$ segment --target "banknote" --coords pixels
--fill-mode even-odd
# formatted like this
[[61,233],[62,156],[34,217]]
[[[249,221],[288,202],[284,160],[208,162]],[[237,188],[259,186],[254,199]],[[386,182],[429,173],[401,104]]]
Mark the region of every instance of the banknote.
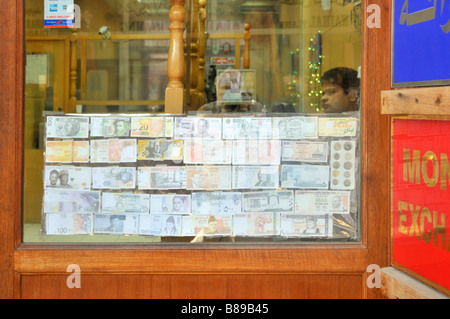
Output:
[[267,117],[237,117],[235,118],[223,118],[223,139],[272,139],[272,119]]
[[317,215],[331,213],[348,214],[350,210],[350,191],[295,191],[295,212],[300,214],[309,215]]
[[95,214],[94,219],[94,233],[103,234],[101,233],[116,234],[130,234],[128,235],[138,234],[139,226],[139,214]]
[[47,235],[72,235],[91,234],[93,231],[93,213],[63,213],[61,214],[45,214],[45,231]]
[[46,136],[49,138],[88,138],[89,134],[89,117],[83,117],[61,116],[47,116],[46,125]]
[[332,214],[316,215],[283,214],[282,212],[280,219],[280,235],[290,237],[332,237],[333,227]]
[[70,190],[52,189],[44,190],[44,198],[43,209],[44,213],[95,213],[99,212],[100,204],[100,192],[96,191],[84,191]]
[[317,189],[328,189],[329,181],[329,173],[330,167],[327,165],[308,165],[282,165],[281,176],[281,186],[284,188],[294,188]]
[[231,166],[221,166],[206,165],[202,166],[186,166],[187,181],[186,185],[186,189],[199,190],[224,190],[231,189]]
[[45,146],[45,158],[46,162],[51,163],[62,163],[89,162],[89,141],[46,141]]
[[279,186],[279,166],[233,166],[233,189],[277,189]]
[[187,164],[231,164],[232,152],[232,141],[220,140],[194,139],[184,140],[184,156],[183,161]]
[[91,117],[91,131],[90,135],[93,137],[119,137],[130,136],[130,118],[124,117]]
[[294,212],[294,191],[261,191],[259,192],[248,192],[242,193],[242,211],[245,212]]
[[333,189],[350,190],[355,188],[356,157],[356,141],[346,140],[337,140],[331,142],[331,156],[330,160],[331,174],[330,188]]
[[150,167],[138,167],[138,189],[186,189],[186,168],[183,166],[154,166]]
[[271,212],[253,212],[251,213],[240,213],[234,214],[234,219],[233,226],[234,224],[233,234],[236,236],[270,236],[277,235],[279,232],[278,226],[279,220],[279,213]]
[[91,153],[90,157],[92,163],[117,163],[136,162],[137,158],[137,146],[136,139],[104,139],[102,140],[91,140],[90,147]]
[[91,167],[61,166],[45,166],[44,173],[44,189],[61,188],[77,190],[91,190]]
[[169,236],[181,236],[182,226],[182,215],[156,215],[153,214],[149,215],[141,215],[139,218],[139,235],[160,236],[164,237]]
[[120,193],[116,193],[102,192],[102,213],[107,214],[118,214],[133,213],[148,214],[150,205],[150,194],[128,193],[124,192]]
[[213,213],[218,214],[228,214],[237,213],[241,212],[241,192],[192,192],[192,214],[209,214]]
[[136,185],[136,168],[132,167],[122,167],[115,166],[111,167],[92,167],[92,189],[134,189]]
[[308,117],[294,116],[292,117],[276,117],[272,118],[272,139],[313,139],[318,138],[318,117]]
[[222,118],[198,117],[176,117],[175,120],[175,127],[174,138],[179,139],[188,139],[192,138],[205,139],[211,139],[220,140],[222,135]]
[[85,163],[89,162],[90,156],[90,142],[88,141],[73,141],[72,148],[73,148],[72,157],[72,161],[75,163]]
[[182,223],[182,235],[185,236],[231,236],[233,228],[233,222],[232,215],[191,215],[189,216],[183,216]]
[[183,157],[183,140],[177,140],[155,139],[151,139],[147,140],[138,140],[138,160],[145,160],[162,161],[169,160],[178,161],[182,161]]
[[281,151],[280,142],[279,140],[233,140],[233,165],[276,165],[280,164]]
[[301,162],[322,163],[326,163],[328,158],[328,142],[316,142],[294,141],[282,141],[281,144],[281,157],[283,162]]
[[352,136],[356,136],[358,128],[358,118],[324,118],[320,117],[319,120],[319,136],[333,136],[337,137]]
[[134,137],[159,138],[169,138],[173,137],[173,127],[174,117],[159,117],[156,116],[152,117],[131,117],[131,136]]
[[191,195],[183,194],[151,194],[151,205],[150,214],[190,214],[191,210]]

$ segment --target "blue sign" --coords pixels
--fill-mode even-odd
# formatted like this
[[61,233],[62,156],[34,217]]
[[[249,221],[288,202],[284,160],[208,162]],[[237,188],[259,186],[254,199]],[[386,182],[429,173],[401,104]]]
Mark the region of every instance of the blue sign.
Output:
[[393,20],[393,39],[392,44],[393,48],[392,57],[392,86],[395,87],[440,85],[450,84],[450,0],[393,0],[394,5]]

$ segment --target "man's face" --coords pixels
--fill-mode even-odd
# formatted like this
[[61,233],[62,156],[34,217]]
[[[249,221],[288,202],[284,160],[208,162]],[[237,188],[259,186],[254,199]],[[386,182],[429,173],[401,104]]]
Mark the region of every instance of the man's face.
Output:
[[60,177],[60,181],[62,185],[66,185],[68,184],[68,180],[69,180],[68,174],[61,174]]
[[50,183],[50,184],[54,186],[55,185],[57,184],[58,178],[59,178],[58,173],[51,173],[49,177]]
[[125,125],[123,121],[117,121],[116,124],[117,132],[121,132],[124,131],[125,127]]
[[179,211],[181,210],[183,205],[183,201],[179,198],[174,198],[173,203],[173,208],[175,211]]
[[343,88],[337,84],[328,81],[324,81],[322,89],[323,95],[321,99],[323,108],[325,113],[339,113],[349,111],[351,111],[351,98],[350,94],[345,94]]

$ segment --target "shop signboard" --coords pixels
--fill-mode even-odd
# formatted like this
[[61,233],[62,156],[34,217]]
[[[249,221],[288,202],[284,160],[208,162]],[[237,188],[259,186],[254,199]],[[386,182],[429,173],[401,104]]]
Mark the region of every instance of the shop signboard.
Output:
[[391,196],[392,218],[392,258],[393,265],[399,268],[432,286],[447,293],[450,288],[450,145],[450,120],[439,120],[400,118],[394,118],[393,123],[392,166],[392,192]]
[[450,1],[408,0],[393,0],[392,33],[392,87],[430,86],[450,84],[450,59],[448,59],[448,53],[450,49]]
[[44,5],[44,28],[70,28],[74,27],[74,0],[45,0]]

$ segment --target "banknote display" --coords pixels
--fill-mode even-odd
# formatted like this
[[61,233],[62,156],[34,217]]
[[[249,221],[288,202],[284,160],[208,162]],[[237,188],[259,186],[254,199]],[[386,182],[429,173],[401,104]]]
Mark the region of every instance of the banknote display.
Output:
[[82,191],[70,190],[48,189],[44,191],[43,213],[98,213],[100,206],[100,192],[96,191]]
[[240,117],[238,118],[223,118],[223,139],[272,139],[272,119],[267,117],[251,118],[244,118]]
[[44,188],[47,189],[58,188],[78,190],[91,190],[91,167],[60,166],[46,166],[44,170]]
[[183,161],[187,164],[231,164],[232,154],[232,141],[222,140],[193,139],[189,139],[184,141],[184,156]]
[[159,138],[169,138],[173,137],[173,127],[174,117],[131,117],[131,136],[134,137]]
[[281,228],[280,235],[290,237],[331,237],[333,230],[333,222],[331,214],[317,215],[310,215],[288,214],[281,214],[280,227]]
[[316,142],[294,141],[282,141],[281,144],[281,157],[283,162],[299,162],[322,163],[326,163],[328,159],[328,142]]
[[139,218],[139,235],[156,236],[160,236],[164,237],[169,236],[181,236],[182,226],[182,215],[156,215],[153,214],[149,215],[141,215]]
[[282,165],[281,178],[281,186],[284,188],[294,188],[317,189],[328,189],[329,181],[329,173],[330,167],[327,165],[308,165]]
[[46,136],[49,138],[88,138],[89,134],[89,117],[50,116],[47,116],[46,125]]
[[219,166],[206,165],[202,166],[186,166],[187,181],[186,185],[186,189],[199,190],[224,190],[231,189],[231,166]]
[[358,118],[319,118],[319,136],[325,136],[344,137],[349,136],[347,137],[352,137],[356,136],[357,131],[358,127]]
[[355,183],[356,161],[355,155],[356,141],[344,140],[331,141],[331,160],[330,158],[331,175],[330,188],[333,189],[350,190],[355,188]]
[[348,214],[350,210],[350,191],[295,191],[295,212],[300,214],[309,215],[315,215],[339,213],[340,214]]
[[61,214],[45,214],[45,231],[47,235],[74,235],[91,234],[93,231],[93,213],[63,213]]
[[174,139],[189,139],[193,138],[202,139],[209,139],[220,140],[222,133],[222,118],[195,117],[176,117],[175,120],[175,126]]
[[233,166],[233,189],[275,189],[279,187],[279,166]]
[[117,163],[136,162],[137,158],[137,146],[136,139],[108,139],[104,140],[91,140],[91,163]]
[[136,168],[132,167],[124,167],[115,166],[111,167],[92,167],[92,189],[134,189],[136,185]]
[[191,195],[179,194],[151,194],[151,205],[150,214],[190,214],[191,210]]
[[294,212],[294,191],[261,191],[259,192],[248,192],[242,193],[242,208],[243,212]]
[[138,160],[166,161],[164,160],[183,161],[183,140],[177,140],[155,139],[151,139],[147,140],[138,140]]
[[134,234],[138,234],[139,226],[139,214],[95,214],[94,219],[94,233],[103,234],[103,233],[120,235],[125,234],[133,235]]
[[272,139],[294,139],[296,140],[301,139],[314,139],[318,138],[318,117],[305,117],[295,116],[293,117],[274,117],[272,120]]
[[241,192],[192,192],[192,214],[209,214],[213,213],[220,214],[225,214],[240,213],[242,210],[241,205],[242,207]]
[[130,136],[130,118],[124,117],[91,117],[91,137],[121,137]]
[[233,165],[276,165],[280,164],[281,151],[280,142],[279,140],[233,140]]
[[151,167],[138,167],[138,188],[143,190],[148,189],[186,189],[186,167],[182,166],[155,166]]
[[279,213],[269,212],[256,212],[254,213],[242,213],[234,214],[234,227],[233,231],[234,235],[239,236],[271,236],[279,234],[278,223],[279,217]]
[[102,207],[101,212],[105,214],[126,214],[131,213],[148,214],[150,206],[150,195],[148,194],[123,193],[116,193],[102,192]]
[[190,216],[183,216],[182,223],[182,236],[231,236],[233,229],[233,222],[232,215],[192,215]]

